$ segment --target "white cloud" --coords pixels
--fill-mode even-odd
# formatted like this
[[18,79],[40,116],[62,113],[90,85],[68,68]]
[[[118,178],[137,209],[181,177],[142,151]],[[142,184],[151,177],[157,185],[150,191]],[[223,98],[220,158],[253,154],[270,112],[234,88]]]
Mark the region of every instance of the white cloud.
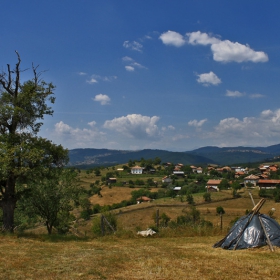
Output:
[[131,115],[124,116],[117,118],[112,119],[114,120],[108,120],[104,123],[104,127],[111,130],[114,130],[126,136],[137,139],[154,138],[158,137],[159,135],[159,130],[157,124],[156,126],[157,121],[158,123],[159,117],[155,116],[151,117],[145,116],[138,114],[129,114]]
[[74,128],[66,124],[62,121],[61,121],[55,124],[55,137],[57,137],[60,139],[69,146],[76,148],[82,147],[85,148],[91,147],[94,141],[103,143],[107,140],[104,132],[100,132],[95,126],[96,123],[93,121],[89,123],[87,124],[89,124],[91,128],[90,129],[84,128],[82,129],[78,128]]
[[197,120],[192,120],[188,122],[189,127],[190,126],[193,126],[197,128],[202,126],[207,120],[208,119],[204,119],[199,121]]
[[211,71],[208,73],[200,74],[196,75],[200,78],[197,79],[197,82],[201,83],[206,86],[213,85],[217,85],[221,83],[221,81],[216,74]]
[[125,66],[125,69],[130,72],[132,72],[136,69],[134,67],[130,66]]
[[190,33],[185,34],[189,37],[188,43],[194,45],[200,44],[202,45],[206,45],[210,44],[210,45],[215,43],[219,43],[220,41],[219,39],[212,37],[205,33],[202,33],[199,31]]
[[241,97],[247,95],[244,93],[242,93],[238,91],[233,91],[227,90],[225,95],[229,97]]
[[264,62],[268,61],[268,55],[263,52],[259,51],[255,51],[252,49],[247,45],[243,45],[237,42],[234,43],[228,40],[224,40],[226,41],[221,41],[218,43],[212,44],[211,49],[213,53],[213,58],[215,61],[224,62],[238,62],[238,63],[250,61],[257,63],[258,62]]
[[147,69],[147,68],[139,63],[135,62],[134,61],[131,65],[138,68]]
[[252,99],[262,98],[266,96],[265,95],[259,94],[251,94],[248,96]]
[[161,130],[164,131],[174,131],[175,129],[175,127],[171,125],[166,126],[168,127],[162,127]]
[[134,60],[130,57],[126,56],[122,58],[123,61],[128,62],[129,60],[129,62]]
[[179,47],[183,46],[187,42],[192,45],[211,45],[211,50],[213,54],[213,60],[220,62],[238,62],[238,63],[251,61],[255,63],[260,62],[264,62],[268,61],[268,55],[262,51],[256,51],[250,48],[250,46],[246,44],[246,45],[236,42],[232,42],[228,40],[222,40],[219,38],[214,37],[206,33],[203,33],[199,31],[188,33],[186,33],[187,39],[186,39],[180,34],[171,30],[160,35],[159,39],[161,39],[164,44]]
[[279,143],[280,133],[280,108],[274,111],[270,110],[265,110],[260,113],[259,117],[244,117],[243,119],[239,119],[234,117],[227,118],[220,120],[219,124],[214,128],[214,131],[209,133],[208,137],[220,142],[225,146],[238,146],[242,145],[251,146],[263,146],[269,144]]
[[91,79],[86,81],[87,83],[92,84],[98,83],[98,81],[96,79],[92,78]]
[[109,96],[103,94],[99,94],[95,96],[93,100],[97,102],[99,102],[102,104],[100,105],[105,105],[109,104],[110,100],[111,100]]
[[96,122],[94,121],[90,121],[92,122],[88,122],[88,125],[92,127],[95,127],[96,126]]
[[127,63],[131,65],[126,65],[125,68],[127,71],[132,72],[136,69],[134,68],[142,69],[146,69],[148,68],[144,66],[137,62],[135,62],[132,58],[125,56],[127,57],[123,57],[122,60]]
[[172,45],[178,47],[179,47],[183,46],[186,42],[183,36],[180,34],[176,32],[172,31],[168,31],[166,32],[161,34],[159,38],[163,43],[163,44],[168,45]]
[[84,72],[79,72],[78,75],[83,76],[88,74]]
[[133,42],[125,41],[123,44],[124,47],[128,49],[133,50],[140,52],[142,52],[143,45],[138,42],[134,41]]

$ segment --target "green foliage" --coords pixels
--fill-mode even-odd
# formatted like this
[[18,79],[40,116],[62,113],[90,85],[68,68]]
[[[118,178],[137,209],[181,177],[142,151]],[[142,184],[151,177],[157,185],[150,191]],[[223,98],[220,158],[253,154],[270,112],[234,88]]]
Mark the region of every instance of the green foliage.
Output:
[[140,188],[142,189],[132,191],[131,193],[132,197],[132,201],[135,203],[136,203],[136,199],[142,196],[144,196],[151,197],[152,195],[152,194],[148,189]]
[[60,146],[56,146],[52,142],[37,136],[37,134],[40,130],[45,115],[52,115],[53,111],[50,105],[54,103],[55,99],[53,96],[54,87],[51,83],[47,83],[40,79],[40,73],[37,73],[37,67],[32,66],[33,75],[33,79],[23,82],[20,79],[22,70],[20,68],[21,60],[19,55],[16,51],[18,61],[13,70],[8,65],[7,72],[0,73],[0,83],[1,87],[0,96],[0,155],[1,205],[3,212],[3,229],[7,231],[13,231],[14,225],[14,211],[17,202],[21,194],[17,192],[18,188],[16,185],[27,183],[34,178],[44,177],[48,169],[55,166],[62,166],[68,159],[68,152]]
[[34,178],[34,180],[28,184],[25,194],[22,198],[24,202],[33,213],[41,217],[45,221],[49,235],[50,235],[54,226],[60,233],[65,233],[69,228],[69,222],[74,218],[70,215],[70,211],[73,210],[73,205],[78,202],[81,191],[77,183],[77,173],[66,169],[55,168],[50,170],[46,177],[42,178]]
[[216,213],[222,215],[220,214],[225,214],[225,211],[222,206],[218,206],[216,209]]
[[100,168],[95,168],[94,171],[95,176],[100,176],[101,174]]
[[[117,230],[117,215],[111,212],[104,212],[102,215],[104,216],[110,225],[110,226],[108,225],[106,221],[101,222],[101,217],[103,216],[98,216],[93,219],[92,230],[93,234],[96,236],[102,236],[103,234],[107,235],[112,234]],[[112,229],[113,227],[114,231]],[[103,225],[103,230],[102,228]]]
[[237,192],[236,188],[235,190],[234,188],[232,192],[233,198],[238,198],[242,196]]
[[[158,218],[159,222],[159,226],[162,227],[166,227],[168,226],[168,222],[172,219],[164,212],[161,215],[160,214]],[[153,218],[155,222],[156,224],[157,222],[157,213],[155,212],[154,211]]]
[[192,194],[188,193],[186,197],[186,202],[187,200],[188,204],[193,205],[194,204],[194,200]]
[[207,192],[205,193],[204,193],[203,197],[205,202],[210,202],[211,200],[211,193]]
[[221,190],[225,190],[230,188],[230,185],[228,180],[224,178],[224,180],[223,178],[219,185],[219,189]]

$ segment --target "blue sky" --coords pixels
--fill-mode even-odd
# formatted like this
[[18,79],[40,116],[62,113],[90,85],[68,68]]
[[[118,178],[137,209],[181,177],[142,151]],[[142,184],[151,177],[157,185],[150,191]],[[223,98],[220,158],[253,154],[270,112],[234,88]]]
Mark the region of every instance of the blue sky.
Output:
[[[19,1],[11,0],[2,2],[0,13],[1,20],[0,63],[1,70],[6,70],[6,63],[14,65],[16,61],[15,49],[21,55],[22,69],[31,68],[32,62],[42,70],[47,70],[43,75],[44,80],[56,85],[53,117],[46,117],[40,135],[68,148],[103,148],[129,150],[149,148],[176,151],[186,151],[205,146],[267,146],[280,143],[280,96],[279,92],[280,78],[280,36],[279,1],[242,0],[230,1],[195,0],[191,1],[151,0],[115,0]],[[24,71],[22,79],[29,79],[32,71]]]

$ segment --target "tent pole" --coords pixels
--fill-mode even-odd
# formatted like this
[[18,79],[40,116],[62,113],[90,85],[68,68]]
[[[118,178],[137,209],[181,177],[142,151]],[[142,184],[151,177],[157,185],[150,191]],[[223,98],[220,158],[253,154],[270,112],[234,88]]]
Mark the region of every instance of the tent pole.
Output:
[[258,213],[260,209],[263,205],[265,203],[265,199],[262,198],[258,203],[257,206],[256,204],[252,210],[251,215],[243,229],[239,236],[239,237],[233,249],[233,250],[237,250],[236,249],[241,239],[244,232],[249,224],[253,218],[254,214],[255,216],[257,212]]
[[259,220],[262,227],[264,231],[267,241],[268,244],[271,251],[274,252],[274,249],[270,241],[268,234],[261,218],[259,214],[258,216]]
[[253,206],[255,206],[256,205],[252,195],[250,191],[249,190],[249,195],[250,195]]

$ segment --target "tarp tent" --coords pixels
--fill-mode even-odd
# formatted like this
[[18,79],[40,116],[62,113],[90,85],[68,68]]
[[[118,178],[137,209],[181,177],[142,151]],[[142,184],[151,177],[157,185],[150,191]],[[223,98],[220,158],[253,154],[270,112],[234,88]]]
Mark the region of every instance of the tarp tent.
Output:
[[266,215],[258,213],[265,201],[263,198],[252,210],[249,214],[239,219],[230,230],[228,234],[224,238],[213,245],[214,248],[220,247],[224,249],[234,250],[238,249],[242,249],[258,247],[264,246],[268,244],[273,252],[273,246],[280,246],[280,225],[273,219]]

